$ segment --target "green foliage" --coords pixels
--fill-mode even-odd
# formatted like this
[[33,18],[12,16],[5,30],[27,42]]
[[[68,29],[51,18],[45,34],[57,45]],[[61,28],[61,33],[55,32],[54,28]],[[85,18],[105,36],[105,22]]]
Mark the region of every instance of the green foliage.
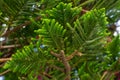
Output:
[[[57,8],[54,8],[51,10],[46,11],[47,15],[48,13],[49,18],[55,19],[57,21],[63,26],[65,27],[65,26],[67,22],[71,24],[74,22],[75,18],[77,18],[77,15],[78,17],[81,11],[81,8],[76,7],[72,8],[72,4],[71,3],[67,4],[62,2],[60,3],[58,3],[60,4],[55,7]],[[58,16],[58,14],[59,14],[59,15]]]
[[[107,50],[109,51],[108,54],[110,54],[110,53],[116,56],[117,53],[118,54],[120,49],[119,46],[120,45],[119,36],[118,36],[114,38],[112,42],[108,44]],[[118,56],[119,55],[117,55],[117,56]]]
[[[106,19],[105,9],[103,8],[99,10],[97,10],[95,9],[95,10],[92,10],[91,11],[86,13],[85,15],[82,16],[81,20],[83,20],[83,23],[82,24],[84,26],[84,29],[87,33],[86,34],[90,34],[91,30],[93,30],[95,28],[96,29],[96,28],[98,29],[98,32],[97,33],[99,34],[98,32],[100,32],[101,33],[101,30],[105,31],[106,25],[108,24],[107,19]],[[87,23],[85,24],[85,23]],[[89,24],[89,25],[88,25]],[[89,27],[88,27],[89,26]],[[100,31],[99,31],[100,30]]]
[[0,58],[3,54],[2,51],[1,53],[0,51]]
[[[5,80],[10,80],[11,79],[15,80],[19,80],[19,77],[21,77],[21,74],[17,73],[10,72],[10,73],[4,76],[5,78]],[[14,76],[13,77],[13,75],[14,75]]]
[[[1,26],[0,27],[0,28],[2,32],[0,32],[0,36],[1,35],[4,33],[6,33],[2,31],[2,28],[5,32],[5,30],[8,31],[6,30],[11,30],[17,26],[18,26],[27,20],[29,20],[30,17],[34,17],[32,18],[36,17],[36,13],[37,13],[39,9],[37,5],[36,6],[37,2],[36,4],[35,0],[19,0],[21,1],[13,0],[1,0],[0,3],[0,9],[3,14],[0,16],[1,19],[0,20],[1,24],[6,24],[6,25],[5,27]],[[26,28],[29,26],[23,26],[24,28],[19,29],[21,30],[16,31],[16,33],[11,35],[12,38],[17,37],[25,36],[27,38],[30,36],[35,36],[31,34],[30,35],[31,31],[34,35],[34,29],[39,29],[35,27],[30,28]],[[8,20],[5,20],[5,18],[8,18]]]
[[[76,69],[77,69],[79,76],[81,80],[100,80],[103,76],[104,71],[109,70],[109,71],[113,71],[113,73],[118,70],[119,70],[119,50],[120,52],[119,45],[120,45],[119,40],[119,36],[115,37],[110,43],[106,43],[106,37],[108,37],[108,35],[106,27],[108,23],[106,14],[106,10],[108,13],[110,8],[110,5],[114,2],[116,3],[111,7],[116,7],[118,0],[117,1],[110,1],[109,5],[105,5],[105,0],[104,1],[88,0],[83,1],[81,0],[71,0],[73,1],[67,0],[43,0],[39,1],[29,0],[23,0],[19,1],[15,0],[1,0],[0,3],[0,8],[2,13],[6,13],[0,17],[3,24],[6,21],[2,20],[5,17],[9,17],[10,21],[8,21],[7,25],[8,25],[10,29],[10,26],[16,27],[15,26],[27,20],[31,20],[31,23],[20,30],[14,33],[12,37],[16,37],[20,39],[21,42],[27,40],[25,39],[29,40],[30,44],[26,46],[25,45],[22,49],[18,49],[12,56],[12,60],[6,62],[4,66],[4,69],[10,69],[13,73],[18,73],[16,75],[19,80],[25,79],[26,80],[37,80],[38,75],[42,76],[43,79],[48,80],[50,79],[42,73],[46,72],[51,76],[52,76],[51,80],[65,80],[66,76],[65,70],[65,66],[62,62],[61,58],[63,57],[61,55],[60,58],[56,57],[51,53],[52,51],[56,53],[56,55],[60,55],[60,50],[64,50],[66,60],[70,55],[70,57],[76,51],[77,51],[81,54],[77,55],[74,55],[72,59],[67,61],[70,65],[71,69]],[[41,20],[36,21],[33,19],[37,16],[42,16]],[[85,6],[87,10],[90,10],[83,13]],[[6,6],[4,10],[2,5]],[[39,35],[39,38],[35,39],[36,35],[38,37]],[[30,7],[35,6],[35,9],[34,9]],[[72,72],[73,74],[75,73],[71,70],[71,74]],[[58,69],[58,68],[62,69],[62,71]],[[107,77],[103,78],[107,80]],[[10,6],[13,2],[14,4]],[[71,75],[71,77],[75,77],[73,76]],[[16,35],[21,34],[18,36]],[[23,45],[25,44],[24,42]],[[6,75],[9,76],[11,75]]]
[[47,47],[56,48],[60,50],[64,49],[64,37],[66,30],[62,28],[64,27],[62,26],[57,22],[53,19],[52,20],[46,19],[44,19],[42,25],[43,23],[42,29],[38,29],[36,32],[37,32],[41,35],[39,36],[43,38],[43,44],[49,46]]
[[[72,32],[72,38],[71,36],[72,40],[73,44],[71,44],[75,47],[73,48],[77,48],[81,49],[80,51],[87,53],[99,53],[99,49],[101,51],[102,46],[104,42],[104,41],[101,40],[108,34],[106,34],[106,30],[105,27],[107,23],[105,15],[104,9],[99,9],[101,10],[93,10],[87,13],[80,18],[80,20],[77,19],[74,23],[74,27],[70,26],[70,24],[68,24],[68,26]],[[100,21],[104,21],[103,23],[99,23]],[[98,42],[99,40],[99,44]],[[94,47],[93,45],[94,43]],[[98,47],[100,48],[97,48]]]
[[[18,72],[16,73],[20,73],[18,76],[19,80],[23,79],[22,78],[22,77],[26,79],[24,80],[32,80],[30,79],[37,80],[37,76],[43,72],[43,70],[45,70],[47,62],[48,63],[49,63],[48,59],[51,57],[47,55],[47,52],[44,52],[45,55],[43,55],[42,48],[40,51],[39,47],[38,47],[40,45],[41,44],[37,43],[38,46],[33,46],[32,42],[29,46],[25,46],[22,50],[19,50],[15,53],[17,54],[12,55],[12,60],[7,62],[5,66],[4,67],[5,69],[9,68],[10,69],[15,73]],[[21,75],[20,77],[21,72],[23,75]],[[44,58],[46,57],[46,59],[42,59]],[[37,52],[36,50],[37,48]],[[8,76],[10,76],[9,74]],[[18,80],[17,78],[16,80]]]
[[[23,16],[26,16],[24,15],[29,16],[29,14],[32,15],[30,14],[31,6],[31,5],[35,4],[34,0],[26,0],[28,1],[24,0],[19,1],[15,0],[10,1],[12,0],[1,0],[0,3],[0,8],[3,13],[4,13],[3,16],[10,17],[13,17],[13,19],[16,15],[16,17],[21,16],[25,17]],[[28,10],[29,12],[27,12]],[[12,4],[14,5],[11,5]],[[3,8],[5,9],[2,9]],[[21,17],[21,18],[22,18],[23,17]],[[11,19],[12,18],[10,18],[10,19]]]
[[[106,59],[107,64],[110,64],[111,66],[109,69],[116,71],[119,70],[119,65],[120,67],[119,63],[119,59],[120,53],[119,55],[120,50],[119,45],[120,47],[120,41],[119,36],[118,36],[114,38],[112,42],[107,45],[108,46],[106,52],[107,50],[106,55],[107,55],[105,59]],[[115,69],[114,70],[114,68],[115,68]]]
[[[66,50],[66,55],[68,55],[67,53],[71,54],[71,52],[77,49],[80,49],[81,52],[86,53],[96,54],[95,58],[97,55],[101,50],[103,42],[97,43],[98,41],[102,40],[105,35],[102,34],[105,33],[105,29],[104,31],[107,22],[106,20],[105,13],[104,9],[97,10],[93,10],[80,17],[80,18],[75,21],[74,22],[74,27],[72,27],[72,22],[68,21],[71,18],[75,18],[78,13],[77,7],[73,9],[71,4],[68,4],[60,3],[57,7],[52,9],[53,10],[48,11],[49,13],[47,14],[52,16],[51,17],[47,19],[42,19],[42,25],[41,29],[36,30],[36,31],[43,40],[40,40],[40,42],[48,47],[47,52],[52,49],[63,50],[67,48],[70,48]],[[33,51],[34,47],[32,43],[30,46],[25,46],[22,51],[18,51],[12,56],[12,60],[7,62],[4,68],[9,68],[15,72],[20,72],[25,74],[32,73],[37,74],[34,72],[40,71],[40,66],[44,67],[41,69],[44,70],[46,62],[50,62],[47,59],[47,58],[50,54],[50,53],[46,55],[45,50],[42,50],[39,47],[40,44],[37,44],[37,48],[38,50],[40,49],[40,52],[36,53]],[[72,65],[76,62],[73,60],[71,65]],[[84,74],[84,76],[88,76],[90,74]],[[63,25],[66,24],[67,24],[68,27],[65,27],[66,25]],[[78,56],[76,60],[80,59],[79,58]],[[95,32],[96,30],[96,34],[92,34]],[[69,45],[65,45],[68,43],[69,43]],[[100,21],[103,21],[101,24]],[[66,22],[66,23],[62,24],[64,23],[62,22]],[[99,49],[96,47],[100,47]],[[59,64],[60,66],[60,63],[56,63]],[[37,68],[34,67],[38,66],[37,67]],[[50,18],[52,17],[53,19]],[[58,22],[55,21],[57,20]],[[89,24],[92,23],[91,25]],[[50,56],[49,59],[50,61]],[[60,14],[58,15],[56,14]],[[60,15],[61,14],[61,17]],[[70,36],[72,37],[69,37]]]
[[98,71],[100,70],[97,70],[98,68],[96,64],[97,63],[98,65],[98,62],[93,61],[95,62],[88,62],[90,63],[84,62],[78,70],[79,71],[79,75],[82,75],[80,76],[81,80],[87,80],[85,79],[95,80],[93,79],[99,80],[101,76],[99,72]]

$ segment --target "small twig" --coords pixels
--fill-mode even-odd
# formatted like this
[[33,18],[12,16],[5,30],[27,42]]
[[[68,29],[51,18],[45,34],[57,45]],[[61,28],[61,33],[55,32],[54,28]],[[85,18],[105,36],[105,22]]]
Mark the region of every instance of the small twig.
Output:
[[42,74],[49,78],[51,78],[53,77],[49,74],[45,72],[42,73]]
[[12,58],[2,58],[1,57],[0,62],[5,62],[11,60],[12,60]]
[[82,9],[81,13],[82,15],[88,12],[88,10]]
[[4,63],[2,63],[1,65],[0,63],[0,68],[4,66]]
[[54,65],[52,67],[64,73],[64,69]]
[[18,44],[14,44],[16,45],[12,45],[0,46],[0,49],[12,48],[16,47],[20,47],[22,45]]
[[75,50],[72,54],[66,57],[67,61],[71,60],[77,53],[79,51]]
[[76,49],[72,54],[67,57],[67,59],[68,61],[72,59],[75,55],[80,56],[84,55],[82,53],[77,51]]
[[114,72],[109,71],[105,71],[102,76],[100,80],[108,80],[112,77],[113,73]]
[[108,71],[105,71],[102,76],[100,80],[104,80],[102,79],[107,75]]
[[0,76],[1,76],[11,71],[9,70],[7,70],[5,71],[1,73],[0,72]]
[[50,53],[54,56],[58,58],[60,57],[60,54],[56,53],[55,54],[52,50]]
[[84,13],[88,12],[88,10],[82,9],[83,14]]

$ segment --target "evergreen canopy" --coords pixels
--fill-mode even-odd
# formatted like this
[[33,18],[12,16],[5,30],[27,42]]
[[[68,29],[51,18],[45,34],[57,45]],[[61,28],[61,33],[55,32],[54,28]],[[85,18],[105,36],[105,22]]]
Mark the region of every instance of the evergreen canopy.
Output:
[[[113,26],[115,22],[119,20],[119,14],[120,5],[119,7],[120,0],[51,0],[0,0],[0,31],[1,39],[5,39],[1,42],[0,51],[1,49],[0,56],[0,67],[1,67],[0,71],[0,75],[4,75],[6,80],[38,80],[40,76],[45,80],[74,80],[78,79],[83,80],[112,80],[118,77],[114,75],[119,72],[120,68],[119,61],[120,52],[119,48],[120,44],[119,35],[116,37],[113,36],[114,31]],[[108,28],[108,26],[113,29],[111,33]]]

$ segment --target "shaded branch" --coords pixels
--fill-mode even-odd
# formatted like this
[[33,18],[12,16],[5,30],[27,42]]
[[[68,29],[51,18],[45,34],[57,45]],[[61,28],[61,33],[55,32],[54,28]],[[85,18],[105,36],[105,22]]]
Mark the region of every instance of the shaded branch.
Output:
[[54,65],[50,66],[64,73],[64,69]]
[[53,77],[49,74],[45,72],[42,73],[42,74],[47,77],[50,78],[51,78]]
[[[24,27],[22,26],[26,26],[32,23],[30,22],[32,21],[26,21],[22,24],[17,26],[13,29],[9,31],[8,31],[0,36],[2,37],[6,37],[10,35],[12,33],[22,28]],[[41,19],[41,16],[38,16],[38,18],[37,16],[35,20],[37,21]],[[88,10],[82,9],[83,14],[84,13],[88,12]]]
[[0,76],[2,76],[7,73],[11,71],[9,70],[7,70],[5,71],[1,73],[0,72]]
[[[31,21],[27,21],[22,24],[18,26],[17,26],[13,29],[9,31],[7,31],[4,35],[3,33],[1,37],[6,37],[10,35],[12,33],[20,29],[21,28],[23,28],[23,26],[26,26],[32,23]],[[37,21],[41,19],[41,16],[38,16],[38,18],[37,16],[35,20]]]
[[1,65],[0,63],[0,68],[4,66],[4,63],[2,63]]

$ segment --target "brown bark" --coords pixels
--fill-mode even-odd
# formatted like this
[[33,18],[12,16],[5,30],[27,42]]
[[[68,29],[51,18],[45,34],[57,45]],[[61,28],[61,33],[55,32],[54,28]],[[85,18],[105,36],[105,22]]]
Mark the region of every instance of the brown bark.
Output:
[[76,50],[72,53],[72,54],[66,57],[68,61],[72,59],[73,57],[77,55],[77,56],[81,56],[84,55]]
[[12,45],[0,46],[0,49],[12,48],[16,47],[20,47],[22,45],[18,44],[14,44],[16,45]]
[[71,72],[71,68],[69,63],[66,58],[65,54],[63,50],[60,51],[61,57],[61,59],[65,67],[66,79],[64,80],[70,80],[71,78],[70,74]]
[[70,74],[71,72],[71,68],[69,63],[67,59],[63,50],[61,50],[59,54],[55,53],[52,51],[51,52],[52,55],[60,59],[64,65],[65,67],[65,72],[66,76],[65,80],[70,80],[71,78]]
[[1,57],[0,62],[5,62],[11,60],[12,60],[12,58],[2,58]]

